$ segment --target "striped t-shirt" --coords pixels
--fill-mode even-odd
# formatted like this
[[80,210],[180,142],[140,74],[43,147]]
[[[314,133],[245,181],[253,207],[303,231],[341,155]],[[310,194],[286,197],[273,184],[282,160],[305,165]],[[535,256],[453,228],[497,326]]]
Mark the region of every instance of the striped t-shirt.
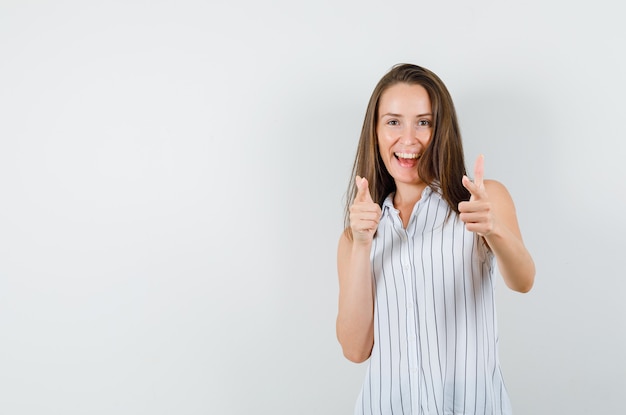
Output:
[[498,342],[493,279],[493,255],[481,237],[465,229],[465,225],[437,192],[427,187],[414,208],[406,230],[393,203],[393,194],[388,196],[383,205],[381,218],[371,252],[372,269],[375,286],[374,343],[365,380],[355,408],[355,414],[456,415],[510,415],[511,408],[500,369],[497,347]]

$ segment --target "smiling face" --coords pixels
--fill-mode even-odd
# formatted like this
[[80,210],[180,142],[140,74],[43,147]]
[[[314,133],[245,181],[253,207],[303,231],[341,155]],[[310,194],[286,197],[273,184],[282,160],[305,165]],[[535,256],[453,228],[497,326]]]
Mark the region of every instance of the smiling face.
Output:
[[382,93],[379,103],[376,129],[379,151],[386,168],[399,188],[402,184],[424,185],[418,174],[417,168],[421,155],[428,145],[432,137],[433,131],[433,119],[431,103],[428,93],[425,88],[418,84],[396,83]]

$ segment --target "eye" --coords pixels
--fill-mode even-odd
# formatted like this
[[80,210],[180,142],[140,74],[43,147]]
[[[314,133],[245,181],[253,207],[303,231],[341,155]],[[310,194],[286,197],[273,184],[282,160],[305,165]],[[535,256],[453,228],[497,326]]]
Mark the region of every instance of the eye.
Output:
[[394,119],[391,119],[387,121],[387,125],[394,126],[395,126],[399,125],[399,121]]
[[418,121],[418,126],[424,127],[429,126],[431,125],[431,121],[426,119],[423,119]]
[[417,124],[415,127],[416,129],[421,130],[426,130],[432,128],[433,128],[433,122],[427,118],[422,118],[421,120],[417,120]]

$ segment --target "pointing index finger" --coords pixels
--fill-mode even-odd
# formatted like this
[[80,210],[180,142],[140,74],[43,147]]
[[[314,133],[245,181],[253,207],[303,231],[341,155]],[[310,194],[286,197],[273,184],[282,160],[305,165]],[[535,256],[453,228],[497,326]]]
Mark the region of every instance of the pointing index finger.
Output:
[[371,202],[372,198],[368,187],[369,185],[367,179],[363,178],[359,176],[356,176],[357,194],[355,200],[362,202]]
[[480,189],[484,189],[483,176],[484,178],[484,155],[480,154],[478,157],[475,164],[474,177],[474,184]]

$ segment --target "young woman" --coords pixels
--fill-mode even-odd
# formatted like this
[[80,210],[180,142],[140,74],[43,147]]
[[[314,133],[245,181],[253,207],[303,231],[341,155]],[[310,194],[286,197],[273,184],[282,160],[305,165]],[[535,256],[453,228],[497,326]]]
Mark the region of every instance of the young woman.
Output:
[[493,273],[494,256],[505,283],[513,290],[526,293],[533,285],[535,273],[534,263],[522,240],[513,202],[506,188],[497,181],[483,180],[483,156],[476,160],[473,182],[467,177],[460,134],[453,102],[443,82],[433,72],[415,65],[403,64],[393,67],[379,82],[369,100],[350,183],[346,213],[346,229],[341,235],[338,248],[339,300],[337,335],[345,356],[356,363],[370,359],[366,377],[356,405],[355,414],[511,414],[511,408],[499,366]]

